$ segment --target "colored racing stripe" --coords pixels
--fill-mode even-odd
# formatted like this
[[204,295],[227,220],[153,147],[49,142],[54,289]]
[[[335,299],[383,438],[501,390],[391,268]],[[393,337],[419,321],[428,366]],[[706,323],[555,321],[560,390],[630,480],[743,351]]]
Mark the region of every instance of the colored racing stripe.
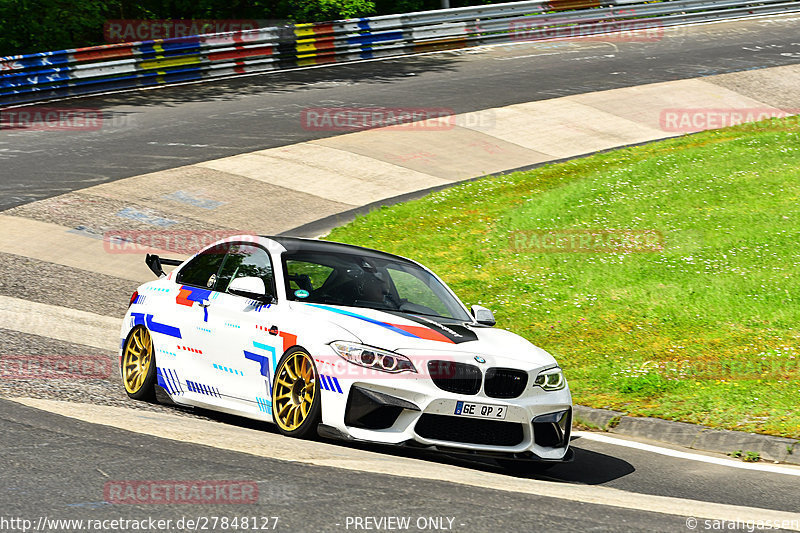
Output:
[[416,326],[392,324],[370,318],[359,314],[344,310],[317,304],[307,304],[310,306],[333,312],[368,322],[385,328],[408,337],[450,343],[455,342],[443,334],[424,326]]
[[307,304],[310,306],[358,319],[383,327],[405,336],[410,337],[419,338],[418,336],[411,332],[405,330],[398,326],[377,320],[361,315],[344,310],[317,304]]
[[155,321],[152,314],[136,313],[130,313],[133,320],[133,326],[140,325],[146,326],[151,331],[155,333],[159,333],[178,338],[182,338],[180,330],[178,327],[168,325],[168,324],[159,323]]
[[321,374],[320,373],[320,384],[323,389],[338,393],[343,394],[343,390],[341,388],[337,378]]
[[184,286],[182,285],[176,298],[176,303],[182,305],[191,307],[194,302],[201,302],[204,300],[208,300],[211,294],[211,290]]

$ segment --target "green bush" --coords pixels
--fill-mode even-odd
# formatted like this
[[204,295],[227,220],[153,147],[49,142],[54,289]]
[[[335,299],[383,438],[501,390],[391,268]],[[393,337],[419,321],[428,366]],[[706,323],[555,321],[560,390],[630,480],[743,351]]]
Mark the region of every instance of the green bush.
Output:
[[291,18],[299,22],[314,22],[327,21],[373,15],[376,11],[375,3],[370,0],[289,0]]
[[[109,19],[249,19],[292,20],[299,23],[324,21],[366,16],[399,13],[440,8],[442,0],[197,0],[0,0],[0,56],[56,50],[104,44],[103,30],[104,22]],[[450,0],[451,7],[496,3],[485,0]]]

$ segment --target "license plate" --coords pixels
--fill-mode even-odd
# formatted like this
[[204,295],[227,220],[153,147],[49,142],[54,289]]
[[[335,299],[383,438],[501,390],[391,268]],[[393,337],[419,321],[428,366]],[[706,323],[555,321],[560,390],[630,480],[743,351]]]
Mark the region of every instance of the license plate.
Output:
[[502,406],[469,402],[457,401],[454,414],[460,416],[488,419],[501,420],[505,419],[507,410],[507,406]]

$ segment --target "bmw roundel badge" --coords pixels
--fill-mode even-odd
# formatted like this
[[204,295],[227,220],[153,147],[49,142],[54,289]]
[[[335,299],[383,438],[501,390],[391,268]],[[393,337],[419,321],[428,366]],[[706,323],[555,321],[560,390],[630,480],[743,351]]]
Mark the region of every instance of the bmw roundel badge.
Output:
[[486,361],[483,357],[479,356],[475,356],[474,360],[475,359],[478,363],[486,363]]

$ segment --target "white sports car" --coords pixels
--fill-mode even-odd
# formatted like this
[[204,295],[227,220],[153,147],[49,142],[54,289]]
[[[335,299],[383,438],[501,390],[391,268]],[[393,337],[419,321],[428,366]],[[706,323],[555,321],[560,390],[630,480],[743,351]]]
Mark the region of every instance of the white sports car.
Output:
[[[183,262],[148,255],[147,264],[161,278],[140,286],[132,296],[121,330],[121,375],[129,397],[153,401],[158,386],[177,404],[204,408],[275,423],[282,434],[299,437],[321,436],[398,445],[414,445],[455,453],[488,455],[502,460],[569,461],[572,398],[561,370],[552,356],[515,334],[495,328],[492,312],[476,305],[469,312],[449,288],[429,270],[410,259],[356,246],[298,238],[241,236],[224,239]],[[166,276],[160,264],[178,266]]]

